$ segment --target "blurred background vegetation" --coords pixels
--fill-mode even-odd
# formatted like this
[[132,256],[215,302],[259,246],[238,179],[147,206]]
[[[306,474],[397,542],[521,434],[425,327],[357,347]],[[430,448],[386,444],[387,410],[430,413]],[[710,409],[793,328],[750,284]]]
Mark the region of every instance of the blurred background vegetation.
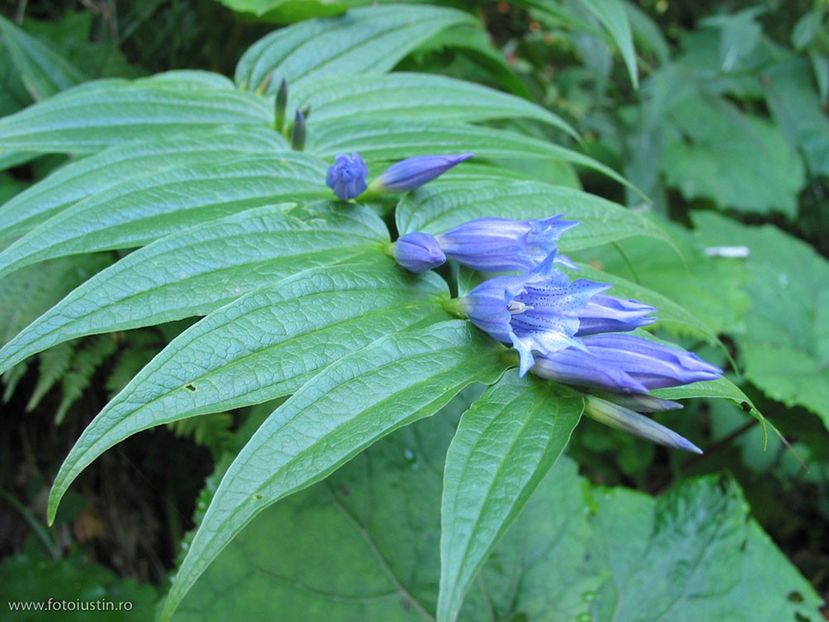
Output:
[[[649,197],[650,203],[604,178],[564,167],[543,172],[554,183],[577,186],[646,212],[668,229],[686,259],[639,239],[580,257],[614,273],[636,280],[686,306],[723,338],[725,350],[687,341],[710,361],[733,362],[734,377],[787,440],[770,434],[764,450],[762,429],[730,403],[701,401],[665,419],[668,424],[707,449],[703,456],[689,458],[583,421],[568,452],[593,483],[627,486],[658,495],[687,476],[728,471],[739,481],[758,521],[822,596],[829,594],[829,229],[829,1],[646,0],[626,5],[635,43],[635,71],[608,31],[577,2],[541,0],[522,2],[444,2],[476,13],[490,35],[490,41],[434,41],[404,61],[405,68],[455,75],[489,84],[534,100],[568,119],[585,138],[573,145],[618,170]],[[89,467],[62,505],[55,530],[42,527],[48,489],[60,463],[86,424],[125,383],[187,324],[92,337],[55,348],[3,376],[4,421],[0,459],[0,584],[24,598],[28,589],[36,598],[38,582],[50,586],[56,597],[102,597],[152,603],[163,593],[205,481],[221,458],[236,445],[236,434],[251,414],[238,412],[198,417],[130,438]],[[0,39],[0,115],[9,114],[66,86],[45,80],[31,59],[50,54],[69,62],[75,81],[107,77],[135,77],[176,68],[202,68],[230,75],[240,54],[257,39],[286,21],[367,2],[300,3],[281,0],[66,0],[2,0]],[[3,343],[79,283],[114,259],[106,254],[50,261],[0,281],[0,339]],[[0,152],[0,203],[63,163],[61,157],[49,156],[19,165]],[[736,261],[721,257],[744,249],[750,254]]]

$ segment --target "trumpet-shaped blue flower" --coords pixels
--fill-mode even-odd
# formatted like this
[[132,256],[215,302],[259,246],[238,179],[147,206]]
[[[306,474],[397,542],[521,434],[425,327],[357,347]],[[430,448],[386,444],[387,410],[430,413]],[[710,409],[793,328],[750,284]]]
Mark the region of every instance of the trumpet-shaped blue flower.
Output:
[[574,347],[543,353],[537,357],[533,370],[536,375],[568,384],[596,387],[619,393],[646,393],[651,389],[679,386],[695,382],[715,380],[723,374],[721,370],[703,361],[692,353],[633,335],[606,333],[580,338],[581,347]]
[[340,199],[347,200],[357,197],[365,191],[367,187],[366,179],[368,171],[365,163],[359,154],[353,153],[349,155],[338,155],[333,165],[328,169],[326,183]]
[[525,275],[495,277],[480,284],[461,300],[461,305],[473,323],[496,339],[506,344],[511,344],[519,351],[521,375],[525,374],[534,364],[533,352],[548,353],[571,348],[580,349],[584,347],[576,337],[579,329],[579,312],[586,307],[591,297],[608,288],[608,285],[581,279],[571,282],[566,275],[554,267],[554,254],[533,271]]
[[[588,395],[585,406],[585,415],[604,424],[633,434],[662,445],[699,454],[703,453],[698,447],[680,435],[612,398],[607,399]],[[651,398],[660,402],[659,407],[644,412],[682,407],[679,403]]]
[[447,256],[471,268],[486,272],[495,272],[517,270],[531,270],[539,265],[557,249],[556,242],[565,231],[578,225],[578,222],[564,220],[561,214],[544,219],[514,220],[499,218],[483,218],[470,221],[437,236],[441,248]]
[[372,184],[372,188],[401,192],[415,189],[438,177],[450,169],[473,156],[472,152],[455,155],[436,155],[416,156],[403,160],[392,165],[377,178]]
[[446,256],[443,252],[436,238],[426,233],[416,232],[401,236],[393,246],[393,255],[398,264],[412,272],[420,273],[442,265],[446,260]]
[[579,314],[580,325],[577,335],[581,336],[609,332],[624,332],[654,323],[655,319],[651,314],[657,312],[654,307],[629,299],[623,299],[607,295],[600,294],[592,297]]

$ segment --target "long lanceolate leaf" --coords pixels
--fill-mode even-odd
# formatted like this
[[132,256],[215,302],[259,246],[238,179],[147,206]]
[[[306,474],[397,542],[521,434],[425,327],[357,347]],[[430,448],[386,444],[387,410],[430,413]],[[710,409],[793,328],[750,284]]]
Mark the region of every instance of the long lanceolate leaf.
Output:
[[190,130],[206,130],[222,125],[255,125],[266,131],[272,122],[273,110],[267,100],[232,88],[218,88],[215,80],[198,80],[196,84],[175,72],[175,79],[161,80],[157,77],[129,82],[118,78],[90,82],[60,93],[46,100],[0,120],[0,150],[88,153],[125,142],[163,137],[171,132]]
[[310,268],[338,263],[360,254],[381,255],[380,248],[389,242],[385,224],[370,210],[357,207],[350,209],[319,203],[310,207],[292,208],[289,204],[257,208],[171,235],[132,253],[80,286],[0,350],[0,369],[7,369],[31,355],[68,340],[90,334],[134,328],[204,314],[248,292],[271,285],[279,279]]
[[0,241],[16,238],[65,208],[92,195],[106,191],[132,178],[173,168],[179,168],[200,163],[223,162],[242,154],[256,154],[265,155],[289,149],[286,140],[275,132],[241,126],[205,131],[183,132],[155,140],[129,143],[112,147],[92,156],[78,160],[58,170],[43,180],[12,198],[1,207],[3,216],[0,226]]
[[337,120],[343,124],[359,115],[380,120],[389,119],[398,124],[432,118],[447,121],[472,122],[503,118],[529,118],[557,127],[575,136],[575,131],[558,116],[529,101],[476,84],[439,75],[395,72],[384,76],[374,76],[363,81],[350,76],[327,76],[303,82],[298,88],[290,88],[290,108],[301,109],[310,107],[313,113],[308,125],[312,128],[321,121]]
[[564,251],[573,251],[592,246],[597,246],[632,236],[645,235],[667,240],[666,234],[650,221],[619,205],[582,191],[531,181],[500,179],[455,180],[450,178],[445,181],[440,180],[405,196],[398,206],[396,213],[397,227],[402,234],[417,231],[439,234],[472,219],[493,216],[518,219],[544,218],[558,212],[582,223],[562,237],[560,245]]
[[330,190],[324,185],[325,167],[321,161],[304,154],[287,152],[268,156],[242,156],[226,162],[213,162],[144,175],[94,195],[64,210],[25,235],[0,254],[0,275],[44,259],[95,251],[137,247],[174,232],[249,208],[291,200],[330,197]]
[[389,336],[335,363],[308,382],[266,420],[238,456],[224,477],[190,547],[165,604],[163,618],[168,619],[191,586],[229,541],[263,509],[283,497],[322,479],[363,449],[397,428],[434,413],[467,385],[477,382],[493,383],[504,370],[498,359],[499,346],[486,340],[465,322],[456,320]]
[[50,521],[54,518],[60,498],[79,472],[109,448],[137,431],[188,417],[260,403],[292,393],[314,373],[371,342],[419,322],[447,319],[442,303],[449,297],[444,281],[433,274],[421,279],[405,275],[387,256],[376,254],[372,261],[307,271],[244,297],[211,314],[176,338],[117,395],[85,430],[59,471],[50,496]]
[[447,454],[441,510],[441,579],[437,610],[437,622],[453,622],[459,613],[465,593],[489,554],[528,500],[531,494],[561,454],[580,419],[584,404],[581,395],[562,395],[554,385],[533,379],[519,379],[516,372],[509,372],[497,384],[489,388],[464,415]]
[[461,24],[478,25],[469,14],[451,9],[427,6],[388,6],[353,9],[342,17],[310,20],[277,31],[257,42],[240,59],[236,71],[236,83],[249,90],[274,92],[283,78],[292,86],[310,77],[325,75],[381,74],[390,70],[405,56],[430,37],[447,28]]

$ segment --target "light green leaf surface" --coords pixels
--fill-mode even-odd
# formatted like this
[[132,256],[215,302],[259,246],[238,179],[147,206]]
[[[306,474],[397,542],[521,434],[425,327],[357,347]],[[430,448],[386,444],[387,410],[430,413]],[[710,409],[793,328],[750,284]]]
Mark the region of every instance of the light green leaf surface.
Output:
[[245,52],[236,67],[236,82],[243,88],[253,91],[275,92],[281,80],[285,79],[291,87],[305,79],[325,75],[362,75],[361,80],[371,80],[369,76],[387,73],[404,57],[432,36],[446,28],[460,24],[477,24],[469,14],[451,9],[429,6],[376,6],[353,9],[341,17],[309,20],[274,32],[260,40]]
[[0,150],[38,151],[45,153],[89,153],[129,141],[162,138],[172,132],[207,130],[220,125],[254,125],[266,133],[273,120],[273,106],[265,99],[233,89],[206,72],[175,73],[171,76],[142,79],[131,82],[119,79],[98,80],[75,87],[0,120]]
[[291,209],[289,205],[258,208],[171,235],[132,253],[79,287],[41,317],[0,351],[0,369],[5,369],[33,354],[68,340],[90,334],[135,328],[205,314],[248,292],[268,286],[282,278],[311,268],[338,263],[360,254],[370,253],[382,256],[379,248],[389,240],[385,225],[370,210],[361,208],[347,209],[323,205]]
[[393,118],[396,124],[432,118],[439,119],[444,123],[453,121],[470,122],[504,118],[525,118],[537,120],[576,135],[574,130],[558,116],[524,99],[469,82],[438,75],[410,73],[393,73],[383,76],[373,76],[367,80],[356,79],[352,76],[327,76],[302,82],[298,87],[290,90],[289,106],[298,110],[310,106],[312,113],[309,124],[312,129],[319,121],[334,121],[345,124],[356,117],[371,118],[378,124]]
[[617,46],[626,66],[629,76],[634,88],[638,88],[638,75],[636,55],[631,28],[624,2],[620,0],[579,0],[580,4],[587,8],[601,23],[605,27]]
[[18,237],[56,213],[85,198],[108,190],[132,178],[173,168],[179,168],[200,163],[224,162],[238,155],[249,154],[267,155],[289,149],[286,140],[279,134],[248,127],[235,127],[195,132],[185,132],[146,142],[135,142],[112,147],[92,156],[71,162],[1,206],[0,240]]
[[271,504],[322,479],[377,440],[398,428],[435,413],[465,387],[476,382],[493,383],[504,369],[497,356],[500,346],[482,336],[465,321],[449,321],[424,328],[388,336],[332,365],[308,382],[266,420],[238,456],[224,477],[194,538],[165,603],[162,617],[168,619],[192,585],[231,540],[260,512]]
[[446,456],[441,509],[441,580],[437,608],[437,622],[453,622],[460,612],[464,596],[487,557],[566,446],[584,408],[583,398],[577,394],[566,395],[553,384],[532,378],[519,379],[516,371],[512,370],[481,396],[463,416]]
[[53,520],[61,497],[80,472],[106,450],[134,433],[153,427],[198,415],[219,412],[275,399],[292,393],[318,371],[374,341],[422,321],[448,318],[440,305],[448,296],[445,283],[433,273],[422,278],[407,277],[387,258],[379,254],[374,261],[309,270],[252,293],[212,313],[177,337],[124,388],[87,427],[60,469],[51,492],[49,518]]
[[0,35],[18,75],[25,85],[27,90],[35,100],[41,100],[85,80],[86,76],[59,53],[46,44],[25,32],[4,17],[0,15]]
[[745,376],[770,397],[790,406],[801,405],[819,415],[829,427],[829,263],[806,244],[772,226],[750,227],[711,213],[693,214],[700,239],[711,245],[745,245],[751,253],[744,261],[748,278],[744,289],[751,303],[746,315],[744,334],[735,336],[739,349],[739,358],[744,364]]
[[[719,620],[748,620],[760,622],[800,619],[818,622],[820,598],[750,517],[739,490],[733,482],[709,477],[689,480],[658,500],[626,489],[604,489],[588,484],[571,460],[560,459],[496,548],[468,596],[460,618],[464,622],[487,620],[532,620],[536,622],[588,619],[598,622],[637,622]],[[174,619],[178,622],[213,622],[238,617],[355,622],[403,622],[433,620],[439,568],[439,514],[442,457],[453,431],[449,412],[401,430],[366,451],[322,483],[269,507],[227,546],[186,597]]]
[[138,247],[170,233],[251,208],[287,200],[326,198],[332,193],[324,184],[326,167],[321,161],[302,153],[286,152],[269,156],[238,156],[223,162],[212,162],[145,174],[93,195],[60,212],[19,239],[0,254],[0,275],[45,259],[95,251]]
[[[436,234],[444,232],[469,220],[484,217],[498,217],[519,219],[544,218],[562,213],[567,220],[577,220],[582,224],[565,233],[560,243],[562,250],[569,251],[600,245],[632,236],[648,236],[665,239],[667,235],[656,225],[632,211],[597,196],[576,190],[534,181],[519,181],[499,178],[462,181],[448,178],[430,184],[402,198],[396,212],[397,228],[402,233],[421,231]],[[670,246],[663,244],[667,252],[672,252]]]

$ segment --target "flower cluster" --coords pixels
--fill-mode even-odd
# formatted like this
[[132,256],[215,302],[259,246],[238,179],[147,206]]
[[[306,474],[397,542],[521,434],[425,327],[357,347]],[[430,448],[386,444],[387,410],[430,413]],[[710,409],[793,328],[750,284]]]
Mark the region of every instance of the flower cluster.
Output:
[[649,390],[717,379],[723,372],[698,358],[695,354],[631,333],[636,329],[655,322],[653,306],[607,294],[610,285],[583,279],[571,279],[561,268],[573,265],[558,253],[557,242],[562,233],[577,225],[559,215],[544,219],[519,221],[495,218],[475,219],[436,236],[417,231],[400,237],[391,251],[400,265],[416,273],[439,266],[448,258],[483,272],[522,271],[518,274],[495,276],[484,281],[456,303],[458,309],[481,330],[517,351],[521,376],[529,372],[546,379],[590,389],[585,412],[594,419],[669,446],[699,453],[694,444],[639,413],[681,408],[678,403],[650,396]]
[[367,182],[368,170],[365,162],[359,154],[353,153],[349,155],[338,155],[333,165],[328,169],[326,183],[339,199],[346,200],[358,197],[368,189],[374,192],[403,192],[415,189],[435,179],[450,169],[473,156],[472,152],[456,155],[429,155],[412,157],[391,165],[369,186]]

